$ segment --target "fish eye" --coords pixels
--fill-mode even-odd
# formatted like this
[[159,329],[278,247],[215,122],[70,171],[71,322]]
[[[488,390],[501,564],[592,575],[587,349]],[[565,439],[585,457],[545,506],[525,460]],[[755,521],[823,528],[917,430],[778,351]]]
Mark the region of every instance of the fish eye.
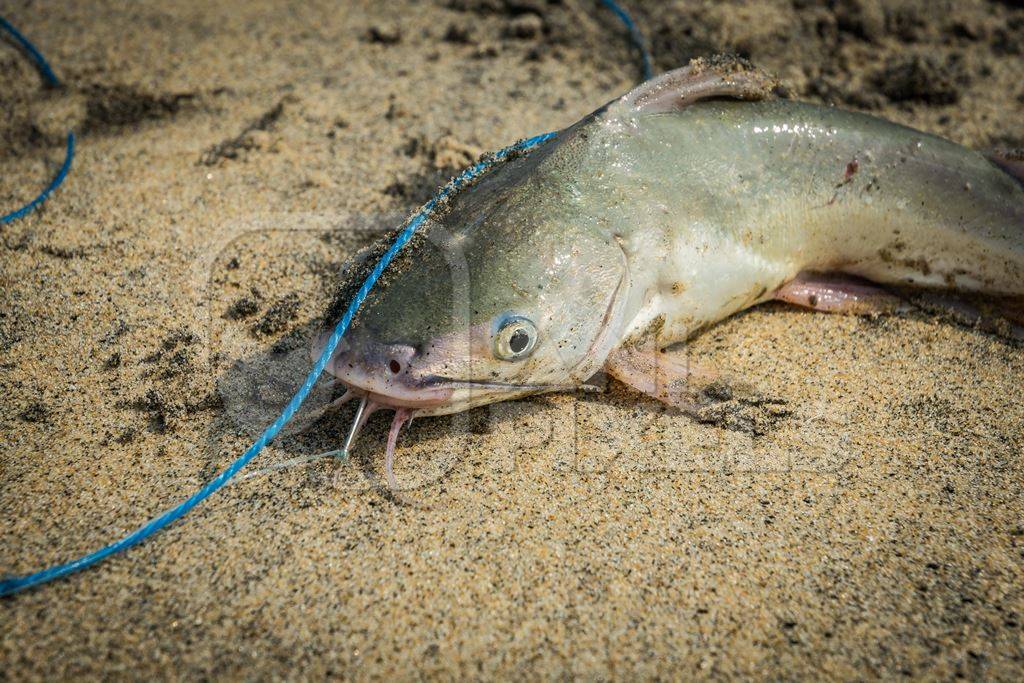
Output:
[[503,360],[515,361],[524,359],[532,353],[537,341],[538,333],[535,325],[528,319],[518,316],[512,316],[502,320],[494,336],[494,352],[497,357]]

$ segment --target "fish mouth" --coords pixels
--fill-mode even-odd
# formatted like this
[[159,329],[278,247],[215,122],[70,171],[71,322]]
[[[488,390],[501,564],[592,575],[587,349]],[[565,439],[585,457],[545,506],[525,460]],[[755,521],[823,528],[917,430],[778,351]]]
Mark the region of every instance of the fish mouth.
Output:
[[[374,406],[384,408],[401,408],[417,410],[421,414],[436,414],[449,411],[452,400],[485,394],[523,394],[561,390],[572,387],[545,383],[524,383],[497,381],[492,379],[466,378],[437,374],[430,368],[415,368],[417,353],[412,346],[404,344],[381,344],[360,340],[353,344],[343,339],[326,367],[328,372],[355,397],[364,397]],[[313,358],[319,357],[326,341],[326,334],[311,349]]]
[[[417,351],[410,345],[351,342],[343,338],[324,369],[349,390],[350,395],[364,397],[374,405],[391,408],[426,409],[442,406],[452,398],[455,389],[433,381],[431,376],[420,377],[412,366]],[[312,346],[311,355],[314,359],[319,358],[330,335],[326,331]]]
[[359,384],[348,378],[336,378],[353,396],[364,397],[374,405],[385,408],[431,409],[443,406],[451,400],[458,389],[468,390],[471,394],[474,390],[507,393],[528,393],[557,391],[574,389],[576,385],[564,385],[541,383],[520,383],[502,382],[479,379],[463,379],[438,375],[427,375],[412,386],[391,386],[384,390]]
[[[347,454],[371,415],[382,408],[394,411],[385,451],[385,477],[393,495],[399,487],[394,472],[395,452],[399,434],[403,426],[419,415],[437,415],[460,410],[475,397],[499,394],[502,398],[575,388],[550,384],[505,382],[488,379],[461,378],[428,373],[426,368],[415,369],[418,354],[416,348],[407,344],[394,343],[388,344],[357,337],[350,341],[343,338],[325,368],[348,391],[322,410],[334,409],[353,399],[360,399],[341,452]],[[320,358],[330,333],[324,332],[313,345],[310,352],[314,359]]]
[[[348,391],[323,409],[336,408],[355,398],[359,399],[357,410],[344,442],[342,452],[347,456],[356,439],[372,414],[380,409],[390,409],[394,412],[385,450],[385,477],[392,494],[396,493],[398,485],[394,472],[394,460],[398,437],[402,427],[419,414],[430,414],[444,408],[452,399],[455,389],[435,381],[430,377],[420,378],[412,371],[411,362],[416,353],[412,346],[397,344],[353,344],[343,338],[325,368]],[[320,358],[330,334],[325,332],[312,346],[311,355],[315,358]],[[357,355],[353,353],[357,348],[362,352]]]
[[551,391],[574,389],[576,385],[564,385],[544,383],[522,383],[502,382],[479,379],[465,379],[435,375],[430,375],[424,379],[434,382],[438,386],[444,386],[453,388],[482,389],[510,392]]
[[434,387],[422,387],[407,389],[382,391],[374,391],[342,379],[337,380],[356,396],[362,396],[378,406],[392,408],[423,409],[434,408],[444,405],[452,396],[453,390],[444,386]]

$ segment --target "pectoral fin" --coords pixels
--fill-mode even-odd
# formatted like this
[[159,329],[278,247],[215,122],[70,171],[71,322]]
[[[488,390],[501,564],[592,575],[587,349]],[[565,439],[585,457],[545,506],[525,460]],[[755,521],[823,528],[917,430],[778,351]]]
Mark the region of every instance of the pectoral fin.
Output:
[[696,395],[699,391],[698,384],[706,385],[714,381],[714,374],[691,365],[686,354],[667,353],[654,349],[625,346],[612,352],[606,362],[605,369],[607,373],[632,388],[661,402],[685,411],[692,411],[697,405]]
[[1000,297],[945,290],[895,286],[887,289],[866,280],[843,274],[815,273],[805,272],[780,287],[774,294],[774,299],[820,312],[854,315],[878,315],[919,311],[940,317],[953,323],[982,330],[1003,338],[1019,341],[1024,339],[1024,301],[1019,297]]
[[715,371],[691,362],[685,353],[626,346],[613,351],[606,362],[605,369],[608,374],[634,389],[667,405],[676,408],[700,422],[735,431],[757,435],[765,433],[778,421],[791,415],[784,401],[767,397],[747,383],[727,380]]

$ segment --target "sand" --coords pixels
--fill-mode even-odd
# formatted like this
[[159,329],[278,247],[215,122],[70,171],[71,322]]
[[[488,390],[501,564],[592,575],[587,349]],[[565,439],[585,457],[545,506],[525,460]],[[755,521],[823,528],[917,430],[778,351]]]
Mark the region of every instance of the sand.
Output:
[[[401,438],[397,474],[405,490],[396,498],[380,486],[387,416],[375,416],[349,462],[331,460],[248,479],[230,487],[150,542],[73,578],[0,601],[0,679],[109,678],[725,678],[1020,678],[1024,671],[1023,354],[993,336],[921,314],[872,320],[819,315],[768,305],[728,321],[695,339],[687,352],[754,382],[769,403],[731,407],[707,424],[674,413],[614,382],[597,396],[552,395],[416,422]],[[0,573],[22,573],[94,550],[186,496],[238,455],[273,416],[308,366],[307,343],[346,258],[429,196],[433,188],[479,153],[574,121],[634,83],[638,69],[620,28],[596,3],[579,0],[311,3],[287,10],[270,3],[39,3],[17,0],[2,11],[46,53],[66,88],[46,93],[28,62],[8,44],[0,45],[0,206],[6,211],[29,199],[59,166],[69,125],[81,135],[71,178],[38,213],[0,229]],[[879,114],[978,147],[1023,143],[1024,10],[1013,2],[803,2],[630,2],[663,70],[700,55],[731,49],[777,72],[797,96]],[[291,431],[255,463],[259,467],[336,448],[351,416],[350,408]]]

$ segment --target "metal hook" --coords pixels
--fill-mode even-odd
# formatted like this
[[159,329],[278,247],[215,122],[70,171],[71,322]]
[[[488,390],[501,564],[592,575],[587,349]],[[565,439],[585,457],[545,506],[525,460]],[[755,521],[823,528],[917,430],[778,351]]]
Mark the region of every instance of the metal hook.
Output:
[[361,398],[356,410],[352,425],[345,440],[342,450],[343,453],[347,456],[361,425],[364,412],[369,398],[364,394]]

